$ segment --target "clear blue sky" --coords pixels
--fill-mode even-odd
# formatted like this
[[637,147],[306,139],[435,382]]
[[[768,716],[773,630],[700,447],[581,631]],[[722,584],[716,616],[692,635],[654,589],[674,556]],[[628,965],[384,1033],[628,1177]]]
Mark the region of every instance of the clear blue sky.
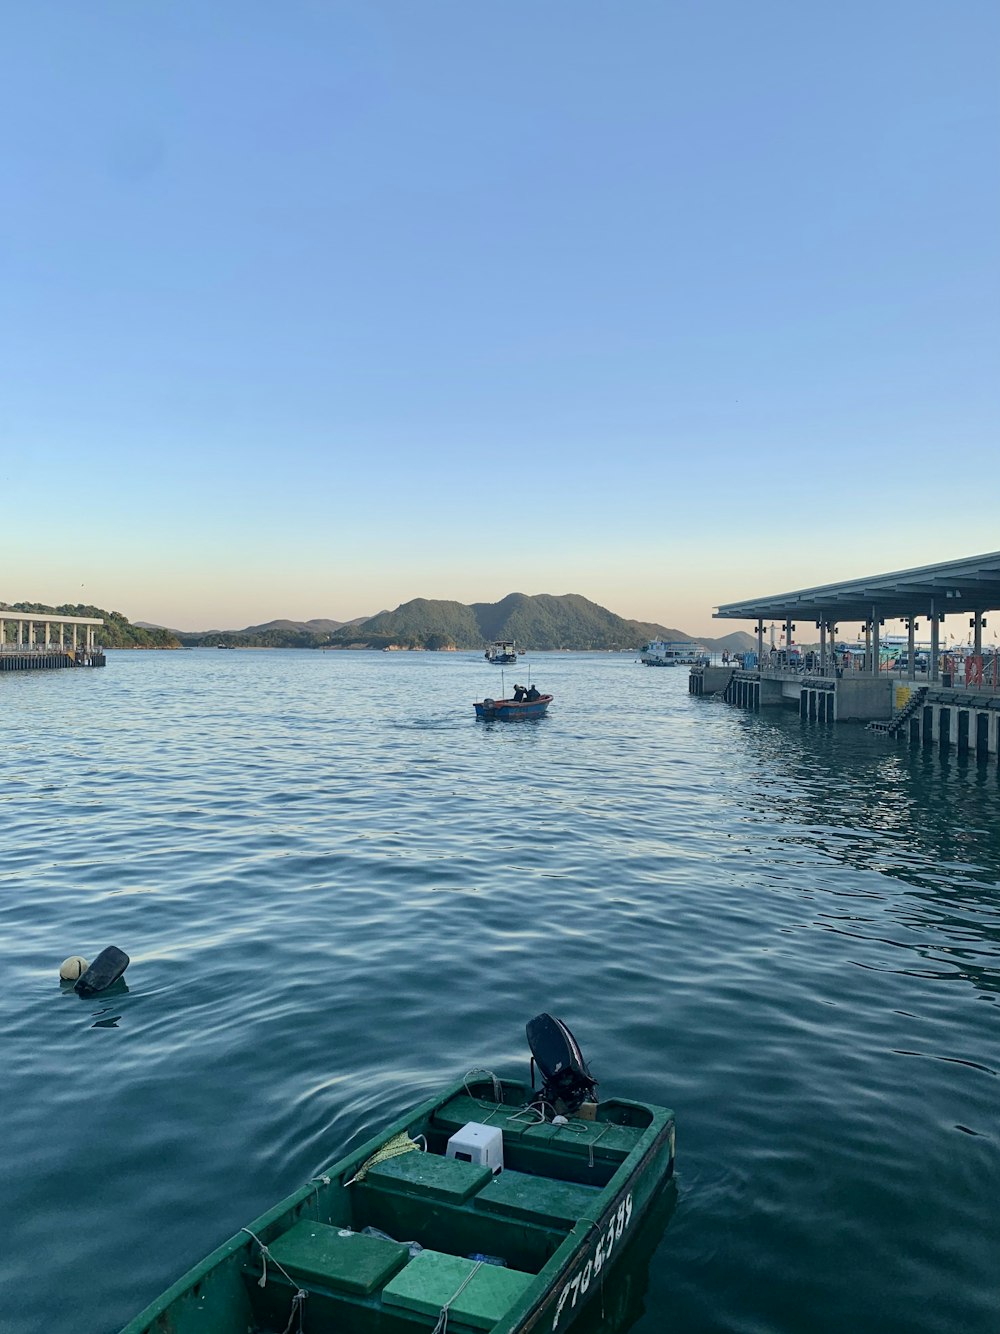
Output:
[[3,7],[0,100],[0,600],[87,601],[179,627],[237,626],[278,616],[349,618],[420,596],[491,601],[509,592],[579,592],[620,613],[704,634],[733,628],[710,619],[717,602],[999,548],[1000,398],[1000,4],[994,1],[655,0],[486,4],[450,0],[35,2]]

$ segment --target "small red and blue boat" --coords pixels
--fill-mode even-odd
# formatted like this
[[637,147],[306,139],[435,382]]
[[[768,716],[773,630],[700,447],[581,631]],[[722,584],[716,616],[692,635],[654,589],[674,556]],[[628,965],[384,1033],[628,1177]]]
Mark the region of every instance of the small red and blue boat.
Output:
[[522,693],[522,688],[515,687],[515,697],[498,699],[486,698],[473,704],[478,718],[489,720],[512,721],[543,716],[553,698],[552,694],[540,694],[534,691],[535,697],[531,698],[532,691]]

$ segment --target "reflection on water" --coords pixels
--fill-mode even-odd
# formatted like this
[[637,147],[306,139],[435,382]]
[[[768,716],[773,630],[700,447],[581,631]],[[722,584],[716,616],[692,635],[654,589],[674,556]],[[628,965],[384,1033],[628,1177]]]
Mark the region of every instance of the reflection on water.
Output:
[[659,1246],[664,1245],[669,1223],[677,1204],[676,1184],[671,1180],[665,1186],[651,1206],[641,1226],[591,1303],[572,1326],[573,1334],[627,1334],[646,1312],[650,1277],[650,1263]]
[[[821,854],[866,874],[873,873],[910,889],[887,906],[879,889],[854,886],[843,894],[851,905],[819,915],[831,930],[860,939],[874,939],[909,956],[892,968],[930,978],[962,980],[985,993],[997,993],[996,961],[1000,932],[996,909],[997,884],[1000,879],[1000,831],[997,756],[959,759],[940,749],[909,747],[850,728],[822,732],[784,717],[759,728],[763,761],[739,803],[745,820],[767,830],[778,844],[790,843],[807,856]],[[809,829],[810,842],[803,846],[801,828]],[[866,900],[876,911],[864,912]]]

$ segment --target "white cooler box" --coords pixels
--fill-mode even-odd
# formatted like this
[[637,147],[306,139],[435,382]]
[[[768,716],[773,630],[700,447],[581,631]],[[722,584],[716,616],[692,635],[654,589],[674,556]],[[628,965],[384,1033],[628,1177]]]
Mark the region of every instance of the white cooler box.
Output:
[[494,1174],[503,1169],[503,1144],[501,1129],[470,1121],[452,1135],[447,1142],[446,1156],[460,1160],[489,1167]]

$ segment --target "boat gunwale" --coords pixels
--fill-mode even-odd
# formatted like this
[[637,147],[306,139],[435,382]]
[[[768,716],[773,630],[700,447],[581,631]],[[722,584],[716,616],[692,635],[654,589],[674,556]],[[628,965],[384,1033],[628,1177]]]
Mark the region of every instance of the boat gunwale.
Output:
[[[636,1107],[652,1113],[654,1118],[595,1200],[594,1218],[579,1216],[555,1252],[539,1271],[519,1302],[513,1305],[489,1334],[529,1334],[544,1314],[550,1297],[554,1299],[561,1275],[569,1273],[585,1256],[595,1231],[602,1231],[608,1218],[614,1215],[619,1198],[626,1193],[629,1185],[640,1178],[664,1142],[668,1141],[675,1118],[673,1110],[657,1105],[616,1098],[614,1103]],[[650,1206],[660,1183],[655,1183],[639,1212],[637,1223]]]

